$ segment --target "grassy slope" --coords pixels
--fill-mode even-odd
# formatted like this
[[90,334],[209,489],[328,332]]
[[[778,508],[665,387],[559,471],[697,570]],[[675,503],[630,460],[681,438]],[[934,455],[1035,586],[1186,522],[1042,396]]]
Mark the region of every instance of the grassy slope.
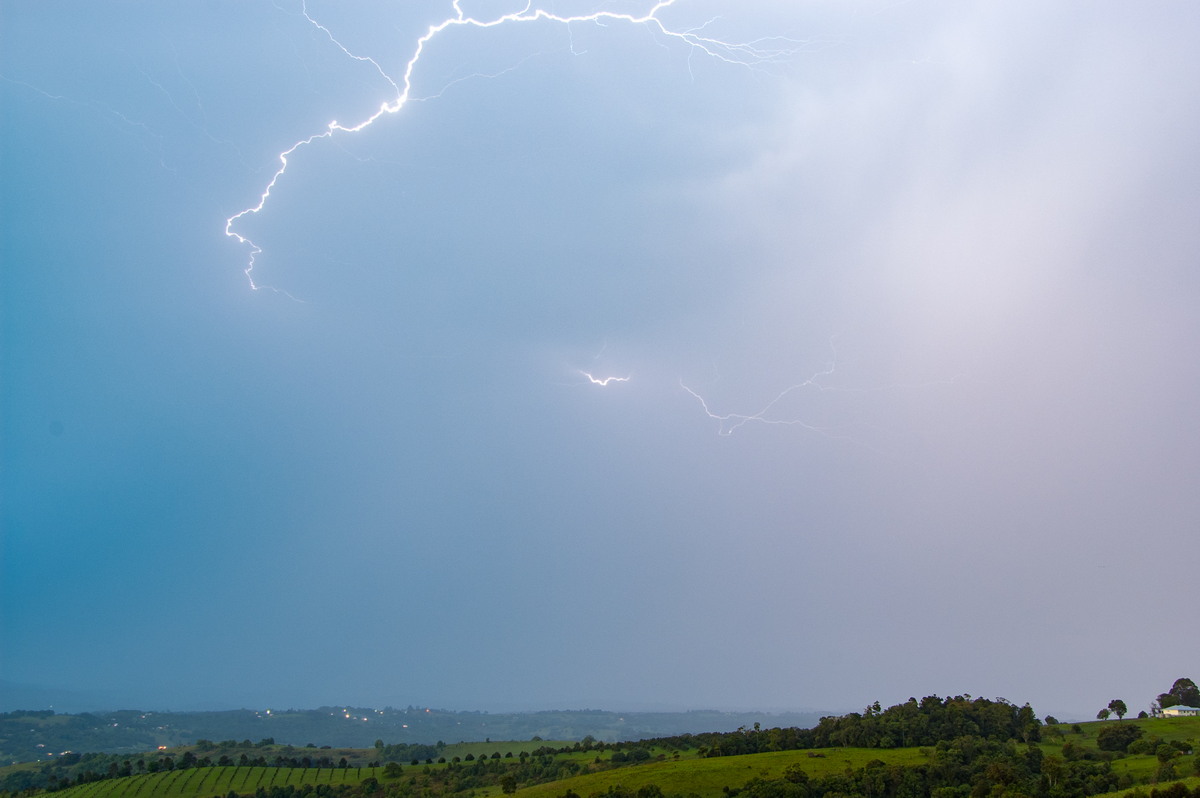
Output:
[[[804,750],[717,758],[697,758],[694,753],[683,753],[679,759],[663,759],[580,776],[524,789],[517,793],[518,798],[538,798],[561,795],[569,789],[586,796],[618,784],[634,790],[646,784],[657,784],[667,793],[694,793],[704,796],[720,796],[724,786],[737,787],[754,777],[778,778],[789,764],[800,762],[811,776],[819,776],[861,767],[873,758],[896,764],[916,764],[926,760],[917,749],[825,749],[820,757],[810,757]],[[151,796],[166,798],[205,798],[230,792],[251,793],[259,786],[311,783],[356,783],[372,775],[383,783],[382,769],[286,769],[246,767],[192,769],[95,782],[55,793],[64,798],[140,798]],[[582,763],[594,761],[593,752],[568,756]],[[476,795],[501,795],[500,787],[476,791]]]
[[[1072,732],[1072,723],[1045,728],[1041,747],[1046,754],[1060,754],[1064,743],[1068,741],[1089,750],[1096,750],[1096,738],[1099,730],[1105,726],[1123,722],[1143,728],[1144,738],[1159,737],[1166,741],[1182,740],[1200,744],[1200,718],[1188,717],[1168,719],[1151,719],[1116,721],[1097,721],[1079,724],[1082,734]],[[1138,784],[1148,784],[1158,769],[1158,762],[1154,754],[1142,755],[1128,755],[1111,762],[1113,771],[1119,775],[1129,774]],[[1191,764],[1186,756],[1176,764],[1181,777],[1191,775]]]
[[[778,778],[789,763],[800,762],[812,778],[861,767],[874,758],[890,764],[913,765],[927,761],[918,749],[851,749],[833,748],[813,752],[825,754],[824,758],[810,758],[807,752],[797,751],[707,759],[688,758],[650,762],[638,767],[587,774],[557,782],[529,787],[518,791],[517,798],[556,798],[570,789],[585,798],[619,784],[634,791],[647,784],[657,784],[667,794],[695,793],[703,798],[721,795],[723,786],[738,787],[753,777]],[[1041,747],[1046,754],[1061,754],[1064,742],[1069,741],[1087,750],[1096,750],[1096,735],[1105,723],[1124,722],[1142,726],[1146,737],[1157,736],[1167,740],[1200,741],[1200,718],[1177,718],[1079,723],[1082,733],[1072,732],[1072,724],[1048,727]],[[1139,784],[1148,785],[1159,765],[1154,755],[1129,755],[1111,762],[1116,774],[1129,773]],[[1178,765],[1180,776],[1190,776],[1190,763],[1185,756]],[[499,794],[498,788],[484,794]],[[1199,779],[1187,779],[1190,786]]]
[[[926,757],[917,749],[874,749],[838,748],[813,751],[823,756],[811,757],[807,751],[790,751],[715,758],[698,758],[686,755],[677,760],[671,759],[651,761],[635,767],[623,768],[582,775],[556,782],[528,787],[517,792],[518,798],[553,798],[571,790],[582,796],[606,791],[609,787],[619,785],[634,791],[647,784],[655,784],[668,794],[696,794],[702,796],[721,796],[725,787],[739,787],[752,778],[779,779],[788,765],[799,762],[812,778],[859,768],[875,758],[890,764],[911,765],[925,763]],[[492,789],[491,794],[499,793],[498,789]]]
[[[1143,795],[1148,795],[1153,786],[1140,785],[1127,789],[1093,796],[1090,798],[1121,798],[1132,793]],[[1192,777],[1185,779],[1178,780],[1190,789],[1194,790],[1195,788],[1200,787],[1200,777]]]

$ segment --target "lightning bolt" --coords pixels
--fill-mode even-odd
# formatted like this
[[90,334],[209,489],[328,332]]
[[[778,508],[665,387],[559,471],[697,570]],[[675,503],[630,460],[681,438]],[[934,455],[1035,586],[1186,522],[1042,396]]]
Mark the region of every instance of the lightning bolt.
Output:
[[823,392],[831,389],[821,383],[821,379],[830,376],[835,372],[836,360],[825,368],[799,383],[788,386],[756,412],[747,414],[741,413],[730,413],[722,414],[713,412],[705,398],[680,380],[680,387],[698,401],[705,414],[711,419],[718,422],[718,434],[722,436],[730,436],[739,428],[750,423],[758,423],[768,425],[799,426],[810,431],[828,435],[830,431],[799,419],[790,419],[771,416],[771,412],[790,394],[810,388]]
[[599,378],[584,370],[580,370],[579,373],[588,379],[590,383],[598,386],[605,387],[614,382],[621,383],[630,381],[633,375],[629,375],[624,377],[614,376]]
[[[383,117],[396,114],[406,106],[411,97],[414,73],[427,48],[445,32],[457,28],[492,28],[504,25],[545,21],[569,27],[574,24],[590,23],[602,26],[612,23],[646,27],[658,36],[685,46],[691,55],[697,54],[729,64],[751,68],[784,60],[800,50],[802,42],[784,37],[766,37],[744,42],[726,41],[707,34],[706,30],[713,20],[694,28],[676,29],[668,26],[659,15],[676,4],[678,0],[658,0],[643,15],[605,10],[584,14],[565,15],[534,5],[534,0],[530,0],[519,10],[484,19],[470,16],[463,11],[460,0],[452,0],[453,15],[431,26],[416,41],[413,52],[399,80],[390,75],[373,58],[353,53],[338,40],[328,28],[310,16],[306,2],[302,2],[302,13],[306,20],[324,35],[349,58],[372,66],[394,92],[394,96],[383,101],[376,110],[355,124],[343,124],[335,120],[328,123],[324,129],[296,141],[277,155],[279,165],[254,204],[227,218],[224,226],[225,234],[250,251],[243,271],[252,289],[260,289],[253,275],[257,257],[263,252],[261,247],[237,229],[243,218],[261,213],[290,164],[292,157],[305,147],[338,134],[352,134],[362,131]],[[629,378],[607,378],[622,381]]]

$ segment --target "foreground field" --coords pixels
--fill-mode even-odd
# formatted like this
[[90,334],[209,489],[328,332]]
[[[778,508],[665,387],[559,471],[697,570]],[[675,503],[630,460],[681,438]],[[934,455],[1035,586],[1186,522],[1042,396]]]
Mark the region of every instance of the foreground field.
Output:
[[878,749],[841,748],[807,751],[789,751],[714,758],[683,757],[649,762],[635,767],[602,771],[518,790],[517,798],[555,798],[571,790],[581,797],[605,793],[618,786],[635,793],[644,786],[655,785],[668,795],[695,795],[705,798],[724,795],[726,790],[740,787],[752,778],[779,779],[790,765],[799,764],[810,777],[817,778],[859,768],[874,760],[896,765],[916,765],[928,760],[919,749]]
[[315,769],[262,767],[210,767],[142,775],[94,782],[67,789],[53,794],[67,798],[136,798],[142,796],[149,798],[198,798],[202,796],[226,796],[230,791],[242,795],[252,795],[260,788],[269,789],[276,786],[330,785],[357,784],[372,776],[374,768],[337,768]]
[[[1061,724],[1046,727],[1043,733],[1043,740],[1039,747],[1048,755],[1061,755],[1066,744],[1077,746],[1087,755],[1102,755],[1097,745],[1097,736],[1101,729],[1122,723],[1140,728],[1145,739],[1156,738],[1167,743],[1180,742],[1188,744],[1194,751],[1200,739],[1200,716],[1166,719],[1144,719],[1120,721],[1096,721],[1078,724]],[[1126,754],[1112,760],[1111,766],[1114,773],[1129,777],[1135,785],[1150,785],[1154,780],[1160,765],[1157,756],[1153,753],[1141,754]],[[1179,772],[1180,777],[1191,775],[1190,768],[1186,767]]]
[[[1137,786],[1125,789],[1108,793],[1099,794],[1091,798],[1136,798],[1136,796],[1147,796],[1151,788],[1146,786]],[[1200,777],[1187,778],[1172,783],[1178,783],[1183,785],[1193,791],[1200,789]]]
[[[928,758],[918,749],[894,749],[890,750],[847,748],[816,751],[791,751],[700,759],[693,750],[639,764],[584,774],[518,790],[515,798],[553,798],[572,791],[581,796],[606,793],[617,786],[633,792],[648,785],[656,785],[664,794],[695,795],[706,798],[724,795],[726,788],[736,788],[753,778],[778,779],[789,765],[798,764],[814,778],[864,767],[866,763],[876,759],[895,766],[924,763]],[[418,778],[445,766],[432,765],[409,769],[396,779],[386,778],[383,768],[314,769],[259,767],[211,767],[99,781],[53,793],[64,798],[206,798],[234,793],[251,796],[260,788],[313,785],[357,785],[370,778],[382,784]],[[594,760],[594,755],[568,754],[555,757],[560,760],[580,762]],[[502,795],[499,785],[472,791],[477,796]],[[506,744],[488,744],[493,751],[506,748]]]

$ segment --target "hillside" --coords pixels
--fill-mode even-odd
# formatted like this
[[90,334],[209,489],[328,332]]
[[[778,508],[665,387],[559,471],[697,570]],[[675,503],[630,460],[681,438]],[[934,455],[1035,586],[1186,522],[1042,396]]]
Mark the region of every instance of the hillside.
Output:
[[[1200,718],[1154,719],[1024,726],[1025,708],[1004,703],[960,698],[930,700],[824,720],[815,729],[742,729],[733,733],[687,735],[616,744],[591,741],[547,744],[540,741],[475,743],[437,747],[424,760],[412,755],[415,749],[398,746],[361,749],[305,748],[261,744],[245,749],[233,742],[167,750],[128,759],[117,757],[78,762],[73,774],[62,763],[25,765],[0,771],[0,789],[20,789],[34,769],[61,768],[52,786],[75,784],[54,794],[76,798],[178,797],[253,795],[280,798],[313,795],[425,798],[486,798],[514,794],[519,798],[836,798],[859,795],[869,798],[976,798],[1025,795],[1034,798],[1079,798],[1139,791],[1148,798],[1200,798],[1196,741],[1200,739]],[[897,735],[922,733],[935,729],[943,738],[920,745],[896,746]],[[871,746],[850,746],[830,741],[836,735],[874,739]],[[1112,750],[1115,741],[1131,751]]]

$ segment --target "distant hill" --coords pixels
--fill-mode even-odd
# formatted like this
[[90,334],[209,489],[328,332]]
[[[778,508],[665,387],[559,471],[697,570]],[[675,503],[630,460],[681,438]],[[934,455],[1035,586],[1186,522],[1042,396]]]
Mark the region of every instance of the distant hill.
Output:
[[370,709],[339,706],[308,710],[184,712],[157,713],[134,710],[60,715],[49,711],[18,711],[0,714],[0,763],[46,760],[65,751],[127,753],[192,744],[199,740],[259,741],[270,737],[279,744],[367,748],[379,739],[388,744],[532,739],[579,740],[589,736],[600,741],[634,740],[699,732],[732,731],[745,725],[812,727],[825,712],[769,713],[702,711],[679,713],[622,713],[592,710],[515,713],[455,712],[430,708]]

